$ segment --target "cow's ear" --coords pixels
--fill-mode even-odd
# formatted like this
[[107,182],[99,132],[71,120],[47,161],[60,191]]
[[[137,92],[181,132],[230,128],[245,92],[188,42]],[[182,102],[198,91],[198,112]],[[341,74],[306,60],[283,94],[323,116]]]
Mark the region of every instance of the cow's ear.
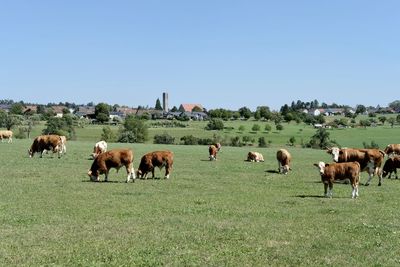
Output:
[[325,164],[325,167],[328,167],[329,165],[330,164]]
[[312,164],[317,167],[318,169],[319,167],[320,166],[316,163]]

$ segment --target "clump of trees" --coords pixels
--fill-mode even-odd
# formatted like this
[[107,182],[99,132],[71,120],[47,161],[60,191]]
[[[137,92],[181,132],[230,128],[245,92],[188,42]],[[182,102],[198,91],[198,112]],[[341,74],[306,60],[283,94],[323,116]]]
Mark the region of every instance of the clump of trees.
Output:
[[137,118],[133,115],[128,115],[130,116],[127,116],[119,133],[118,142],[125,143],[143,143],[148,140],[148,127],[144,121]]

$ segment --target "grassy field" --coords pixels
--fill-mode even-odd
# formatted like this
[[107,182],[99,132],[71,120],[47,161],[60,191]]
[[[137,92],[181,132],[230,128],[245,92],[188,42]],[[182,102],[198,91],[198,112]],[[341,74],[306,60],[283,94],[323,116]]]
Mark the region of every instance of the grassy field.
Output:
[[[158,149],[169,149],[175,153],[174,169],[169,180],[159,179],[140,180],[126,185],[124,170],[111,172],[108,183],[91,183],[86,174],[92,162],[89,158],[94,141],[78,139],[78,141],[68,141],[68,154],[62,160],[46,155],[42,158],[28,158],[27,151],[31,140],[17,140],[12,144],[0,143],[1,170],[0,175],[0,266],[252,266],[396,266],[400,264],[400,257],[397,249],[400,242],[400,220],[398,213],[400,180],[385,180],[382,187],[378,187],[376,176],[369,187],[361,186],[359,199],[351,200],[351,185],[335,184],[333,199],[322,198],[323,189],[317,169],[312,164],[321,160],[331,162],[330,156],[323,151],[288,147],[294,158],[292,170],[286,177],[276,173],[277,165],[275,158],[276,148],[223,147],[217,162],[208,161],[207,146],[173,146],[146,144],[109,144],[109,148],[128,147],[135,151],[135,169],[143,153]],[[397,142],[398,131],[384,128],[333,130],[332,137],[343,145],[357,146],[360,140],[371,138],[384,143]],[[264,153],[265,163],[251,163],[243,161],[250,149]],[[92,129],[84,135],[88,140],[98,129]],[[366,182],[367,174],[362,173],[361,181]],[[314,133],[313,128],[301,132]],[[164,175],[157,170],[157,177]]]

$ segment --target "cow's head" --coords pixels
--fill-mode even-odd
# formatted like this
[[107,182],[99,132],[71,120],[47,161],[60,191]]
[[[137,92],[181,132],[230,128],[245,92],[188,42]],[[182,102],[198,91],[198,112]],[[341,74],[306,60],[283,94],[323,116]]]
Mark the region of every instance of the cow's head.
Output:
[[327,150],[328,155],[329,154],[331,154],[334,161],[337,162],[339,161],[339,154],[343,152],[337,147],[333,147]]
[[143,174],[144,175],[141,169],[138,169],[136,173],[136,176],[139,178],[143,178]]
[[33,150],[32,149],[28,149],[28,154],[30,158],[33,157]]
[[325,171],[325,167],[329,165],[327,164],[324,163],[324,162],[320,162],[317,164],[318,163],[314,163],[314,167],[315,166],[319,169],[320,175],[323,175]]
[[280,167],[280,171],[281,173],[286,175],[286,173],[287,175],[290,169],[291,168],[287,165],[282,166]]
[[93,173],[90,169],[88,172],[88,176],[90,177],[90,180],[96,182],[94,181],[99,181],[99,173],[97,172]]

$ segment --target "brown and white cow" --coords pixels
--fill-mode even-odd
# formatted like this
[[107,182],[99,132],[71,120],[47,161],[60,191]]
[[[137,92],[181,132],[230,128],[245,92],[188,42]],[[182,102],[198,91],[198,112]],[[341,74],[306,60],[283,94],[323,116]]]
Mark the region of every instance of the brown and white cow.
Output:
[[279,173],[288,174],[288,171],[291,170],[290,165],[292,158],[291,154],[285,149],[279,149],[277,152],[276,156],[278,163],[279,170],[278,168]]
[[54,155],[54,153],[58,153],[58,158],[62,157],[61,156],[62,147],[62,143],[61,139],[59,135],[42,135],[36,137],[33,142],[30,149],[28,151],[29,157],[33,157],[35,153],[40,153],[40,157],[42,158],[43,154],[43,152],[48,151],[52,151]]
[[0,137],[2,144],[5,138],[6,139],[8,140],[8,143],[12,143],[12,139],[13,133],[11,130],[1,130],[0,133]]
[[334,147],[327,150],[327,153],[332,155],[334,161],[339,163],[344,162],[350,162],[357,161],[360,165],[362,171],[367,171],[369,174],[369,178],[365,185],[368,186],[371,180],[374,175],[378,175],[379,179],[378,186],[381,186],[382,180],[382,175],[381,166],[382,166],[385,154],[384,152],[378,149],[359,149],[347,148],[339,149],[338,147]]
[[169,179],[173,164],[173,156],[174,158],[173,152],[169,151],[156,151],[145,154],[141,159],[141,161],[137,171],[137,176],[141,178],[147,178],[147,175],[150,171],[152,174],[152,178],[156,177],[155,176],[154,171],[155,167],[157,167],[161,170],[164,166],[165,168],[165,179]]
[[115,149],[99,154],[94,160],[91,167],[88,172],[88,175],[92,181],[100,181],[99,175],[105,174],[105,181],[108,181],[108,177],[110,169],[113,168],[117,169],[117,173],[121,167],[125,166],[128,175],[126,182],[129,182],[130,180],[134,181],[136,178],[134,170],[133,163],[134,158],[132,150],[128,149]]
[[210,161],[214,160],[218,160],[217,159],[218,148],[214,145],[210,145],[209,148],[209,157]]
[[349,179],[351,183],[352,187],[352,198],[355,198],[359,196],[358,189],[360,173],[360,164],[357,162],[349,162],[339,163],[327,164],[323,162],[319,162],[318,164],[314,164],[319,170],[321,177],[321,179],[324,184],[324,193],[325,197],[332,197],[333,193],[333,182],[336,180],[340,180]]
[[393,154],[400,155],[400,144],[391,144],[387,145],[387,146],[384,151],[388,156],[391,156]]
[[397,172],[397,168],[400,168],[400,156],[390,156],[386,161],[383,167],[383,177],[386,177],[389,173],[389,177],[388,177],[390,180],[392,172],[394,172],[396,176],[396,179],[398,179]]
[[93,159],[97,157],[100,153],[103,153],[107,151],[107,143],[104,141],[100,141],[96,143],[93,149],[93,151],[92,155]]
[[264,162],[264,159],[262,154],[258,152],[256,152],[250,151],[252,152],[248,152],[247,159],[247,161],[254,162]]

